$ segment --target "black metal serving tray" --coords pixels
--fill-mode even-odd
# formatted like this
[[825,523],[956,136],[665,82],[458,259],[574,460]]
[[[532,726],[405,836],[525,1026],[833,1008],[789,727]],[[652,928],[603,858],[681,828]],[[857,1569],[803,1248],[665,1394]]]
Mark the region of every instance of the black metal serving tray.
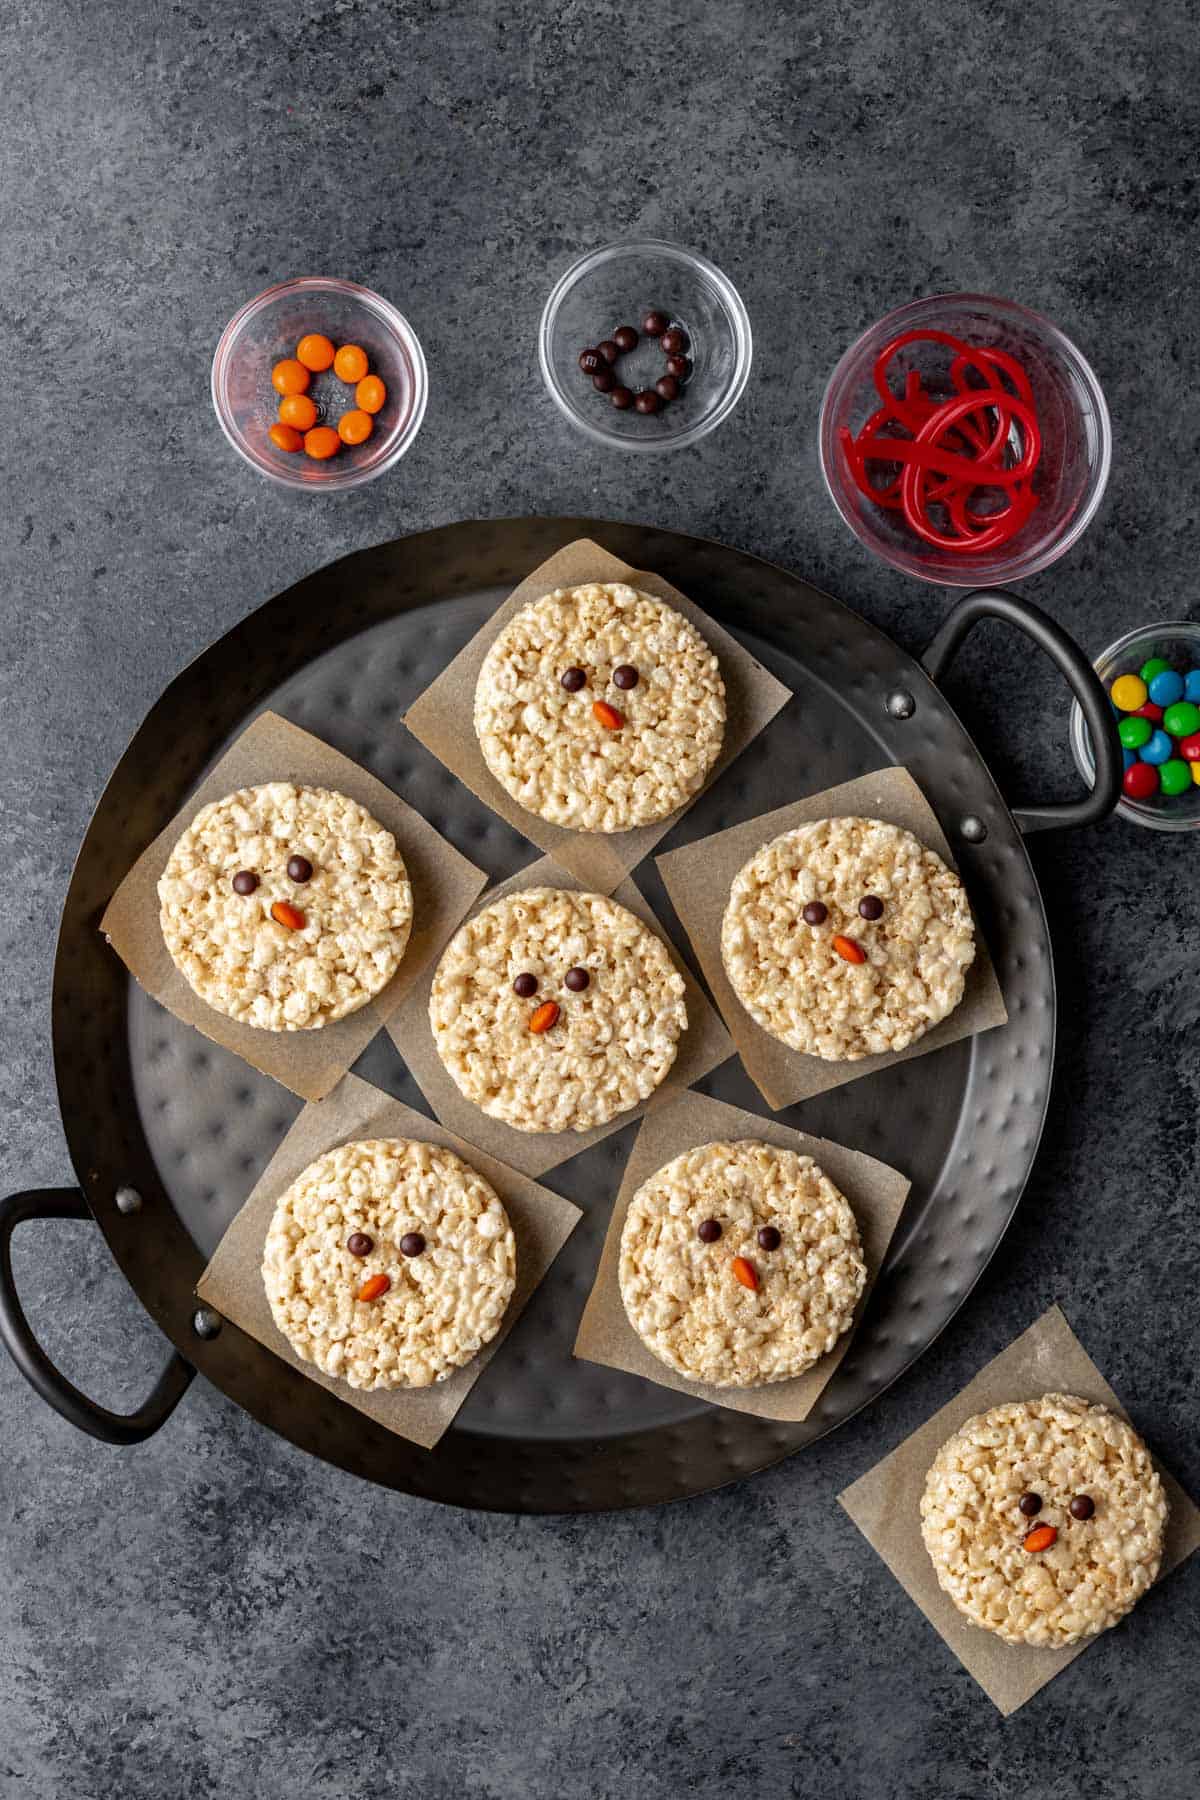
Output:
[[[403,1491],[467,1506],[520,1511],[594,1511],[688,1496],[764,1467],[817,1439],[883,1392],[930,1343],[964,1300],[1001,1238],[1028,1178],[1048,1105],[1055,1033],[1055,988],[1046,920],[1021,830],[1090,822],[1115,804],[1120,772],[1106,699],[1085,657],[1046,616],[1004,594],[978,594],[959,602],[920,665],[864,621],[793,575],[724,546],[668,532],[580,518],[462,522],[345,557],[268,602],[186,668],[147,716],[109,782],[82,845],[65,906],[54,977],[53,1041],[62,1113],[80,1188],[15,1195],[0,1206],[0,1332],[25,1373],[51,1405],[98,1438],[133,1443],[159,1427],[198,1370],[265,1425],[340,1467]],[[571,1357],[572,1340],[634,1126],[553,1171],[547,1182],[583,1206],[586,1217],[438,1448],[427,1453],[389,1434],[197,1304],[192,1290],[208,1256],[299,1109],[300,1101],[164,1012],[131,981],[96,929],[103,907],[126,870],[247,721],[267,705],[327,740],[392,785],[474,860],[500,878],[537,854],[421,749],[400,723],[405,709],[520,578],[568,540],[590,536],[633,565],[659,571],[732,630],[794,690],[795,699],[659,846],[667,848],[882,765],[903,762],[926,791],[954,848],[1003,984],[1007,1026],[858,1081],[783,1114],[788,1121],[872,1153],[912,1176],[912,1195],[859,1333],[812,1415],[802,1426],[760,1421]],[[33,1339],[13,1289],[8,1240],[23,1218],[93,1215],[126,1277],[177,1350],[145,1405],[130,1417],[104,1411],[64,1380]],[[1010,812],[964,728],[934,685],[967,630],[981,616],[1005,617],[1052,654],[1086,708],[1102,765],[1092,794],[1075,803]],[[390,1041],[381,1034],[355,1066],[360,1074],[427,1111]],[[717,1096],[761,1112],[765,1107],[734,1060],[702,1084]],[[637,877],[686,954],[686,943],[650,861]]]

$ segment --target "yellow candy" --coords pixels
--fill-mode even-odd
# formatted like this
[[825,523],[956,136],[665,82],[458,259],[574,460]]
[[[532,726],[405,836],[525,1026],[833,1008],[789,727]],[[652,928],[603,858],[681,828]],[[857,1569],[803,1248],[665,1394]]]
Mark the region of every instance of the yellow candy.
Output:
[[1137,674],[1127,674],[1115,679],[1110,690],[1113,703],[1122,711],[1133,713],[1145,703],[1149,694],[1146,684]]
[[1189,765],[1191,772],[1192,780],[1195,785],[1200,786],[1200,761],[1192,761]]

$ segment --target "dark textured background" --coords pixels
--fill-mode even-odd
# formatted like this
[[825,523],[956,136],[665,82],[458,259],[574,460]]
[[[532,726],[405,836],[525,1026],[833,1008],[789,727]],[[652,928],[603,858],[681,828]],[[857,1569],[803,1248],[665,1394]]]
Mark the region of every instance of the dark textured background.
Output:
[[[1026,589],[1094,650],[1148,617],[1196,616],[1198,26],[1185,0],[1140,9],[1092,4],[661,4],[636,16],[610,6],[342,1],[17,0],[4,15],[5,125],[0,137],[0,294],[5,380],[0,793],[6,849],[0,927],[5,982],[2,1177],[8,1188],[68,1181],[52,1078],[47,1000],[56,923],[72,855],[111,765],[170,674],[268,594],[345,551],[456,517],[515,512],[598,513],[708,533],[792,565],[919,649],[947,600],[866,560],[824,499],[812,446],[822,382],[848,339],[895,302],[944,286],[996,291],[1041,307],[1079,341],[1108,391],[1118,448],[1108,502],[1081,547]],[[1063,1006],[1055,1117],[1015,1226],[965,1310],[901,1386],[826,1443],[750,1484],[662,1512],[556,1521],[457,1515],[366,1487],[269,1438],[202,1383],[147,1447],[116,1453],[79,1436],[45,1409],[0,1357],[0,1793],[23,1800],[350,1800],[377,1791],[413,1800],[775,1800],[775,1796],[1190,1800],[1196,1791],[1200,1562],[1174,1577],[1013,1720],[1003,1724],[840,1512],[833,1498],[1056,1298],[1168,1463],[1200,1493],[1196,1411],[1197,849],[1115,823],[1033,848],[1055,935]],[[209,411],[208,360],[228,314],[271,279],[304,271],[351,274],[396,299],[423,338],[433,385],[425,430],[398,470],[361,494],[327,503],[275,492],[231,456]],[[568,433],[538,384],[535,321],[551,280],[578,250],[633,228],[696,244],[734,277],[753,317],[757,361],[746,401],[716,438],[676,458],[623,460]],[[16,1248],[17,1275],[46,1344],[102,1401],[132,1404],[160,1355],[155,1334],[89,1227],[27,1227]],[[1020,642],[988,627],[958,668],[951,690],[1010,792],[1068,791],[1064,692]]]

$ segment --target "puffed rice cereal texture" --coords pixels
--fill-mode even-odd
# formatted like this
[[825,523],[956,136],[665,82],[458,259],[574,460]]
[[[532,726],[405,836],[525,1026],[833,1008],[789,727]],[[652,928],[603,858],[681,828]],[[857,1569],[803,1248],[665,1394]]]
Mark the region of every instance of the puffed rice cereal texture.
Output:
[[[659,820],[676,810],[702,787],[721,750],[725,725],[725,690],[717,658],[696,628],[672,607],[621,582],[556,590],[526,605],[497,636],[481,666],[475,694],[474,725],[484,758],[493,775],[521,806],[553,824],[588,832],[615,833]],[[592,712],[598,699],[617,709],[624,721],[619,729],[608,729]],[[637,671],[635,687],[615,688],[612,671],[623,664]],[[568,668],[582,669],[587,682],[575,692],[564,688],[561,677]]]
[[[811,1157],[756,1141],[713,1142],[689,1150],[658,1170],[634,1195],[621,1233],[619,1287],[630,1323],[652,1354],[680,1375],[720,1387],[750,1387],[797,1377],[830,1352],[850,1326],[867,1278],[860,1237],[851,1205]],[[741,1284],[730,1267],[738,1256],[751,1263],[760,1283],[756,1292]],[[758,1231],[766,1226],[779,1230],[779,1247],[767,1251],[759,1244]],[[703,1241],[697,1228],[710,1219],[722,1228],[716,1241]]]
[[[1048,1393],[1037,1401],[1008,1403],[971,1418],[942,1446],[929,1471],[920,1507],[922,1535],[941,1587],[968,1619],[1009,1643],[1048,1647],[1068,1646],[1117,1624],[1151,1585],[1159,1572],[1167,1510],[1163,1487],[1144,1442],[1126,1422],[1106,1408],[1071,1395]],[[1058,1538],[1048,1549],[1027,1552],[1022,1545],[1031,1530],[1046,1524],[1056,1528]],[[1094,1515],[1081,1521],[1069,1513],[1071,1499],[1085,1495],[1094,1503]],[[1039,1495],[1042,1505],[1034,1517],[1022,1515],[1018,1503],[1025,1493]]]
[[[463,1094],[490,1116],[522,1131],[587,1131],[646,1100],[670,1073],[687,1019],[684,984],[662,940],[627,909],[606,896],[542,887],[502,897],[465,922],[449,943],[432,982],[429,1013],[434,1039],[444,1066]],[[555,1024],[543,1033],[530,1030],[535,1011],[549,1001],[560,1008]],[[571,991],[563,978],[575,968],[589,976],[584,991]],[[522,973],[536,978],[536,993],[518,996],[513,983]]]
[[[314,1030],[355,1012],[381,991],[399,968],[409,939],[413,914],[411,886],[394,836],[357,802],[332,790],[276,782],[241,790],[204,806],[176,843],[158,885],[161,930],[172,959],[198,996],[214,1009],[240,1022],[271,1031]],[[291,929],[270,916],[276,901],[298,908],[306,918],[303,929]],[[286,871],[293,856],[307,858],[314,872],[306,883],[293,882]],[[231,880],[241,870],[258,876],[258,886],[249,896],[236,893]]]
[[[735,876],[723,920],[721,946],[724,968],[741,1003],[764,1030],[798,1051],[832,1061],[849,1061],[909,1047],[958,1006],[975,952],[974,928],[965,892],[955,872],[907,830],[873,819],[840,816],[801,826],[765,844]],[[845,960],[833,946],[838,936],[851,938],[866,955],[862,963]],[[810,901],[823,903],[827,917],[815,927],[804,920],[803,910]],[[882,916],[869,921],[858,910],[863,899],[882,901]]]
[[[360,1390],[419,1388],[444,1380],[497,1335],[513,1291],[516,1267],[515,1239],[506,1211],[490,1184],[449,1149],[405,1138],[350,1142],[315,1159],[279,1199],[265,1242],[262,1274],[274,1321],[299,1357]],[[379,1299],[363,1301],[356,1298],[367,1279],[384,1274],[391,1284]],[[354,1256],[345,1246],[354,1232],[374,1240],[368,1255]],[[426,1239],[421,1254],[404,1255],[399,1241],[411,1232]]]

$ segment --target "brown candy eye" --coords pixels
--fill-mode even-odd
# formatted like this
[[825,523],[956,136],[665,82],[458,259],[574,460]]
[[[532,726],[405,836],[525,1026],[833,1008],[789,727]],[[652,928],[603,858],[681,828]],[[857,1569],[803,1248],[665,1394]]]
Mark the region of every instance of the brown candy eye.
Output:
[[860,900],[858,909],[861,917],[869,921],[876,921],[883,915],[884,909],[883,901],[875,895],[867,895]]
[[1040,1512],[1043,1503],[1040,1495],[1033,1492],[1027,1492],[1021,1496],[1018,1503],[1020,1512],[1026,1517],[1032,1518]]
[[247,870],[238,871],[233,877],[231,885],[234,891],[241,896],[247,896],[253,893],[260,885],[259,878],[254,872]]
[[613,671],[612,680],[615,687],[623,691],[631,690],[637,685],[639,678],[638,671],[633,665],[619,665]]
[[513,981],[513,991],[519,998],[531,998],[538,990],[538,979],[531,973],[521,973]]
[[410,1258],[418,1256],[423,1253],[426,1247],[426,1240],[420,1232],[407,1232],[400,1239],[400,1249],[405,1256]]
[[565,670],[560,677],[561,686],[569,692],[577,692],[585,686],[586,680],[585,670],[576,666],[572,666]]
[[349,1253],[360,1258],[368,1256],[374,1247],[374,1241],[368,1234],[358,1231],[351,1233],[346,1242],[346,1247]]
[[710,1218],[701,1222],[697,1229],[697,1234],[701,1241],[708,1243],[716,1242],[722,1235],[722,1227],[718,1221]]
[[306,858],[299,855],[293,855],[287,863],[287,874],[289,879],[296,884],[304,884],[311,880],[313,873],[313,864]]
[[805,905],[802,915],[804,922],[814,927],[820,926],[826,921],[828,914],[827,909],[824,904],[818,901],[813,901]]
[[781,1235],[778,1229],[770,1225],[760,1227],[757,1233],[757,1240],[759,1247],[765,1251],[773,1251],[779,1248],[781,1241]]
[[1095,1511],[1095,1503],[1089,1495],[1082,1494],[1074,1496],[1069,1504],[1069,1511],[1072,1517],[1077,1520],[1084,1521],[1090,1519]]
[[590,983],[590,975],[587,969],[576,966],[567,971],[564,977],[564,984],[568,990],[578,993],[584,991]]

